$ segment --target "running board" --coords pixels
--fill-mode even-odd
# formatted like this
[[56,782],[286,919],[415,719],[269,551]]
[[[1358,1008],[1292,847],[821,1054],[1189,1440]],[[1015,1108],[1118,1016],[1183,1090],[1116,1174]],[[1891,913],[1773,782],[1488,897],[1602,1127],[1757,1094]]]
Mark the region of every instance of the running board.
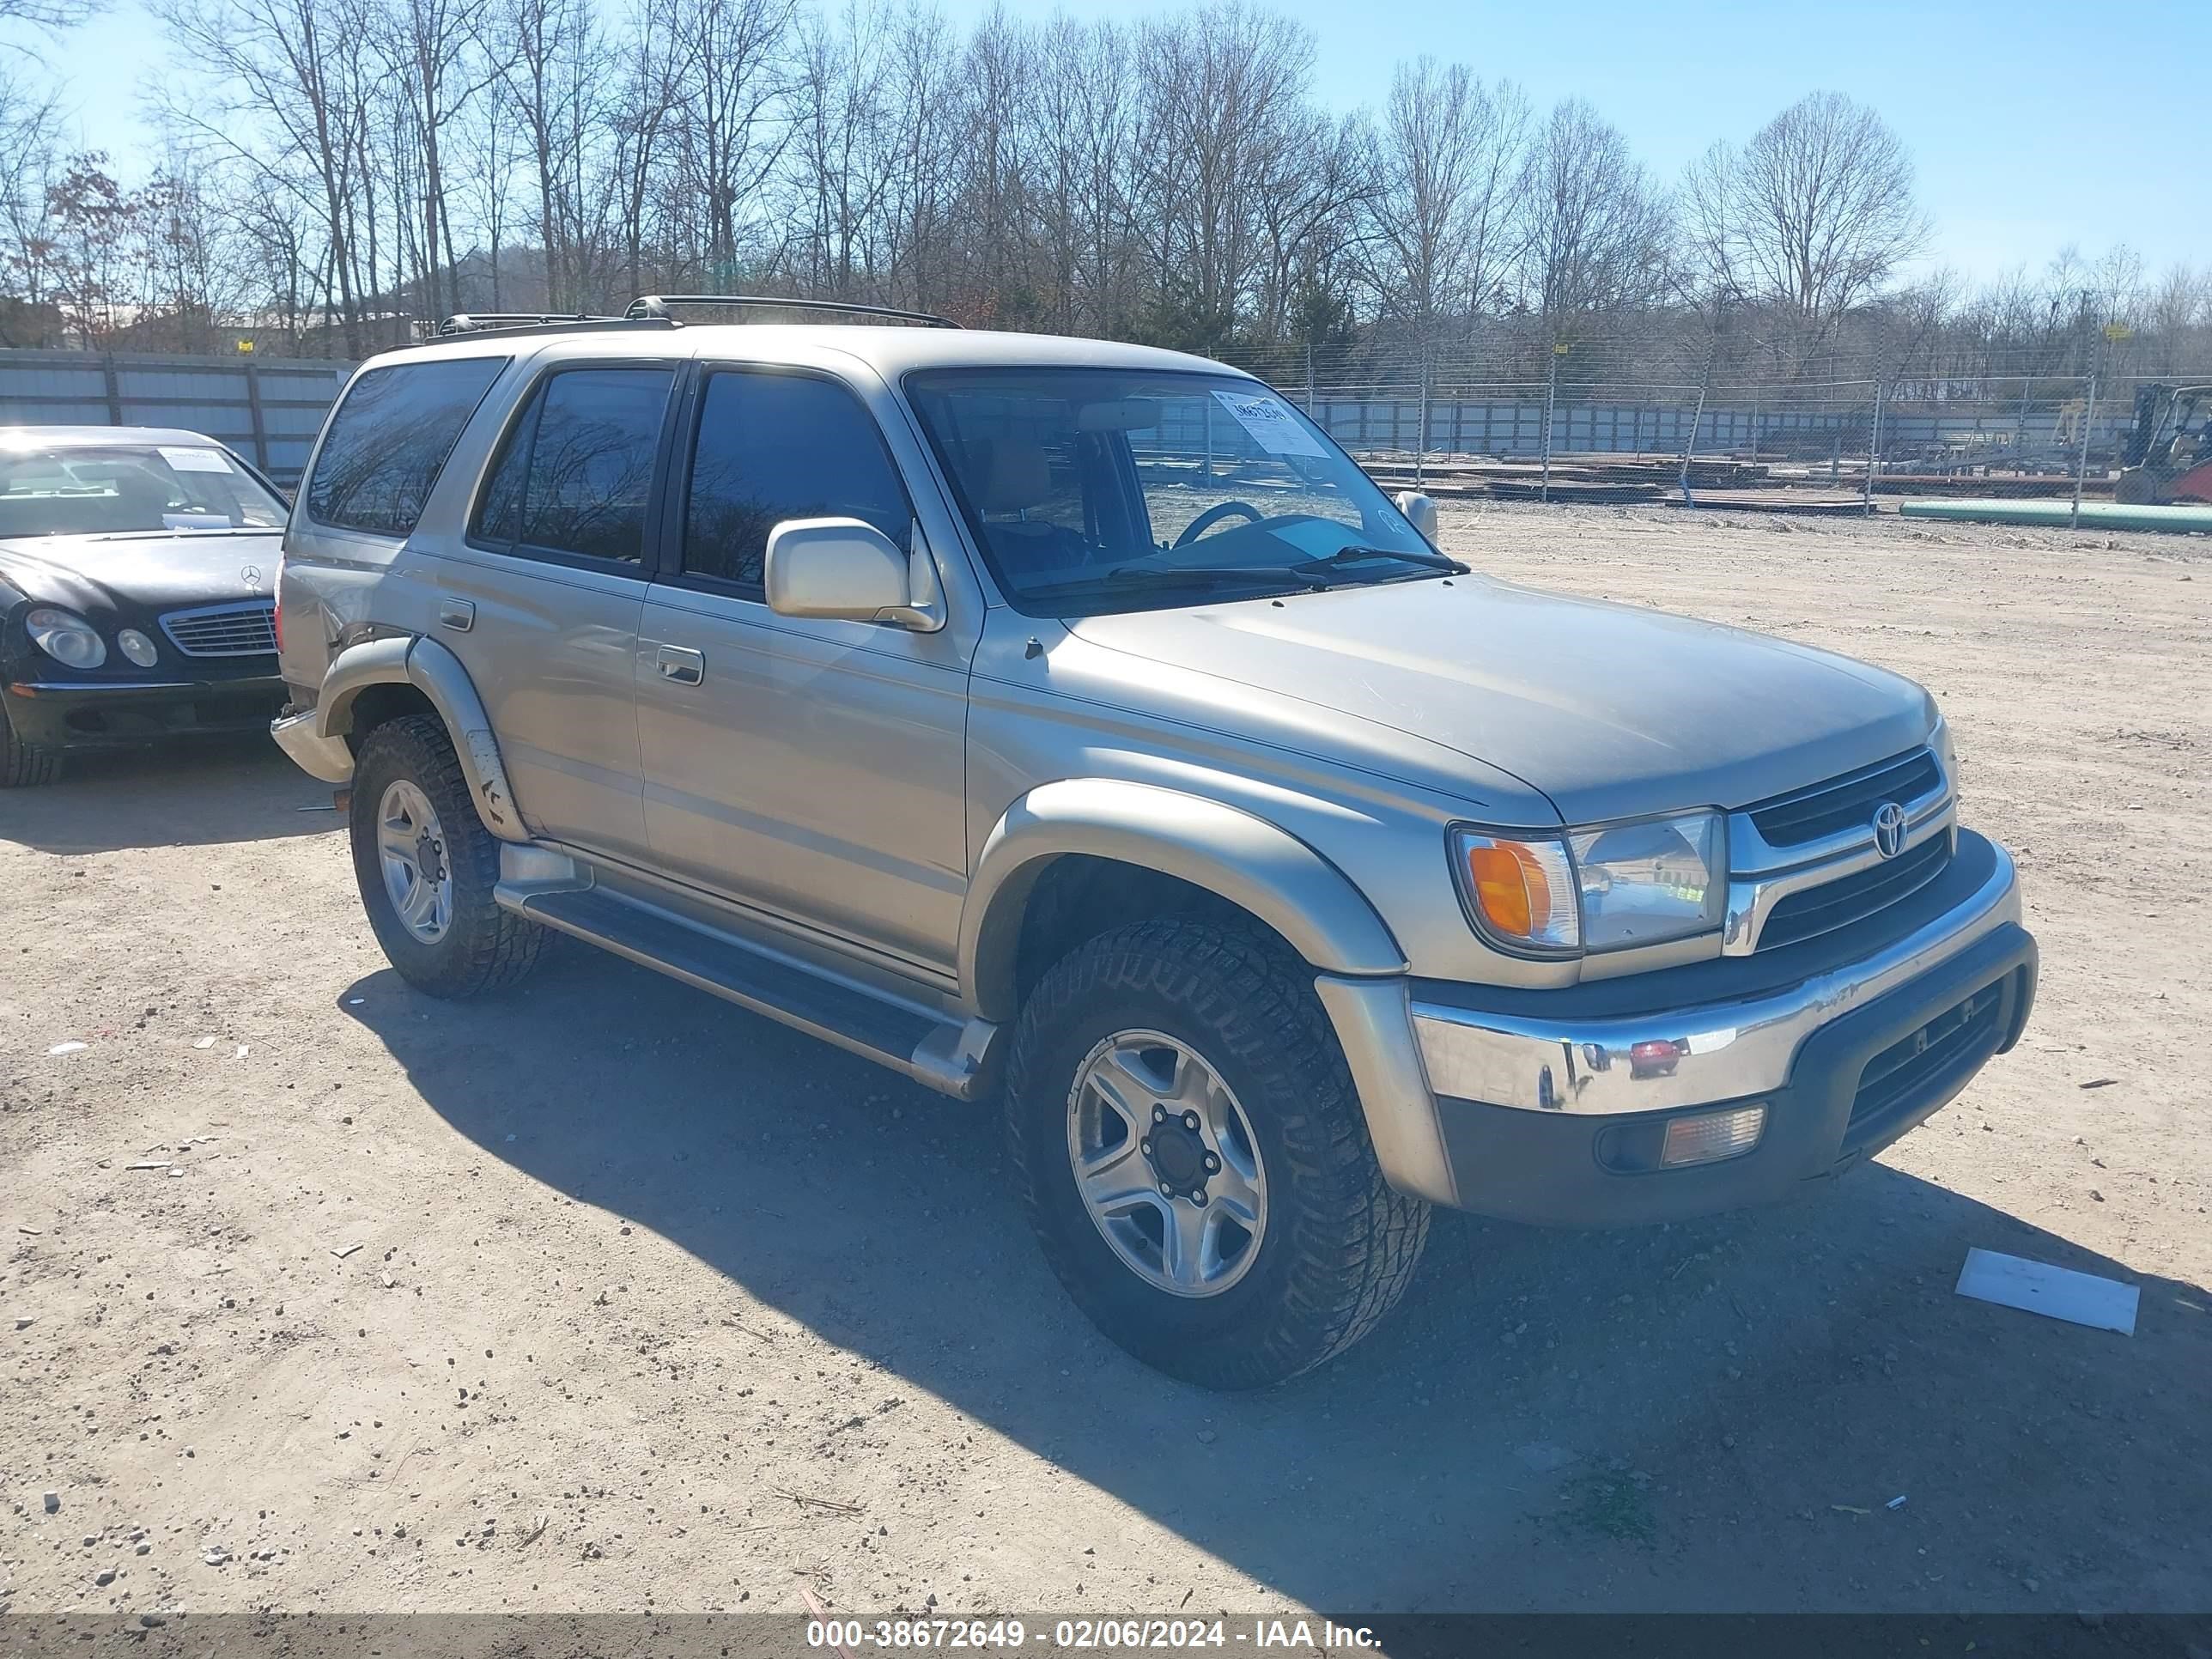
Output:
[[900,1002],[597,886],[525,879],[499,882],[494,895],[501,907],[890,1067],[940,1093],[973,1100],[984,1091],[986,1053],[998,1027],[984,1019],[955,1020]]

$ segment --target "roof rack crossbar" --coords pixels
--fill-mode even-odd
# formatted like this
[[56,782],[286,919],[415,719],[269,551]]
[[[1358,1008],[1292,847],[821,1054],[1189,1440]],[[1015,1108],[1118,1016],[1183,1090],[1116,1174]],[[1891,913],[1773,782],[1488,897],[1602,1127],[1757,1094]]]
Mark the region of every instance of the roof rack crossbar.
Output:
[[769,307],[828,312],[890,319],[941,328],[957,329],[961,325],[939,314],[864,304],[781,296],[698,295],[659,295],[641,296],[631,303],[624,315],[632,320],[668,317],[669,307],[716,306]]
[[611,316],[592,313],[453,313],[441,322],[438,331],[441,336],[514,327],[549,326],[617,320]]

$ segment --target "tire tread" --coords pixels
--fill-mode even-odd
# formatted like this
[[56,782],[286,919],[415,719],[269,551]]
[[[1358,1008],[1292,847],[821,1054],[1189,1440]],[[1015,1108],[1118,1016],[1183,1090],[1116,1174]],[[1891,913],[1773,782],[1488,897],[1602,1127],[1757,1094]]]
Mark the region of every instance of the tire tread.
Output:
[[1033,1146],[1029,1127],[1044,1121],[1035,1091],[1050,1088],[1064,1101],[1067,1081],[1039,1076],[1042,1052],[1055,1028],[1118,991],[1139,988],[1187,1006],[1201,1026],[1231,1040],[1231,1057],[1297,1079],[1302,1088],[1294,1103],[1270,1101],[1291,1166],[1281,1175],[1297,1188],[1302,1214],[1290,1237],[1294,1254],[1282,1280],[1285,1293],[1261,1329],[1239,1333],[1236,1341],[1176,1350],[1173,1370],[1217,1389],[1264,1386],[1314,1369],[1361,1340],[1391,1310],[1411,1281],[1426,1239],[1430,1206],[1389,1187],[1377,1164],[1350,1073],[1312,984],[1312,970],[1271,936],[1252,928],[1177,918],[1141,921],[1094,939],[1047,972],[1022,1014],[1010,1060],[1006,1097],[1012,1153],[1031,1220],[1054,1268],[1080,1304],[1114,1334],[1076,1261],[1048,1224],[1046,1159],[1066,1157],[1063,1146]]
[[21,741],[4,711],[0,709],[0,787],[34,787],[53,782],[60,774],[62,751]]
[[[498,905],[491,896],[500,872],[499,842],[483,825],[450,738],[440,720],[413,714],[376,725],[364,741],[356,769],[357,781],[389,758],[395,775],[410,777],[428,795],[444,830],[446,857],[455,873],[454,921],[448,935],[459,946],[427,969],[408,963],[386,938],[375,908],[388,902],[356,859],[363,898],[396,968],[418,988],[439,996],[465,1000],[514,985],[534,969],[549,939],[547,928]],[[357,792],[356,812],[374,814],[374,803]]]

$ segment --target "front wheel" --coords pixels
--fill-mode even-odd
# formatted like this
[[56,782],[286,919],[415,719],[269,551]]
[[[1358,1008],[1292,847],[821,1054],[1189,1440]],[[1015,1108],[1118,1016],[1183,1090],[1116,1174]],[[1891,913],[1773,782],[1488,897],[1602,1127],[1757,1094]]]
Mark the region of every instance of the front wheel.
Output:
[[3,706],[0,708],[0,787],[22,787],[51,783],[58,776],[60,767],[59,751],[25,743],[17,733]]
[[1273,939],[1237,928],[1174,920],[1139,923],[1091,941],[1050,970],[1019,1020],[1008,1073],[1007,1116],[1030,1217],[1047,1258],[1073,1299],[1106,1334],[1140,1359],[1178,1378],[1218,1389],[1268,1386],[1322,1364],[1363,1337],[1395,1304],[1410,1280],[1427,1233],[1428,1207],[1383,1182],[1344,1060],[1304,964]]

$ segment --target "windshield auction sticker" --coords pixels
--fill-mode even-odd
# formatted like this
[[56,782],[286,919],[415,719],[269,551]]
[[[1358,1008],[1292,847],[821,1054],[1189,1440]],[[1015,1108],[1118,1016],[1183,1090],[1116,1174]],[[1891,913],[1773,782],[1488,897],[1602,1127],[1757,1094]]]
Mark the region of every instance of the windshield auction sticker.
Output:
[[157,451],[173,471],[228,474],[230,465],[220,451],[206,448],[162,446]]
[[1276,455],[1296,455],[1320,458],[1326,453],[1314,436],[1298,423],[1287,406],[1273,396],[1243,394],[1214,390],[1213,395],[1266,453]]

